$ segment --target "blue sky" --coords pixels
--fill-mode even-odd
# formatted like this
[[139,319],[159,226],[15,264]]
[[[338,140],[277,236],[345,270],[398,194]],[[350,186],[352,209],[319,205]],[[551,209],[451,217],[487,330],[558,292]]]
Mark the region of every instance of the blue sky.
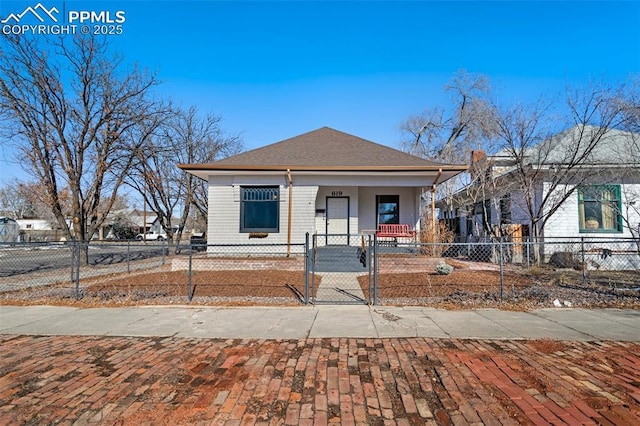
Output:
[[[72,10],[124,10],[123,34],[110,36],[113,49],[122,53],[127,60],[156,71],[163,82],[158,91],[178,104],[223,116],[223,129],[241,134],[248,150],[324,126],[328,126],[397,148],[403,137],[398,127],[405,118],[434,106],[446,106],[449,100],[442,87],[461,69],[489,76],[499,102],[531,101],[543,94],[552,95],[561,91],[566,84],[586,84],[590,78],[618,82],[640,71],[640,2],[479,1],[345,2],[334,1],[236,2],[200,1],[120,1],[116,2],[40,0],[44,6]],[[14,177],[25,178],[11,152],[4,146],[0,163],[0,186],[7,183]],[[38,3],[0,0],[0,18]]]

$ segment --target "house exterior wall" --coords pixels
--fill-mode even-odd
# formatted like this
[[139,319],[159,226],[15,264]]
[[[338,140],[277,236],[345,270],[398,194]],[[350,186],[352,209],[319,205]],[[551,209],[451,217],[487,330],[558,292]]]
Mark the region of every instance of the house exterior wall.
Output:
[[368,230],[376,230],[377,215],[376,198],[377,195],[399,195],[399,203],[400,223],[404,224],[408,224],[415,228],[419,223],[419,209],[416,203],[418,188],[402,187],[361,187],[359,190],[360,198],[359,210],[360,212],[360,227],[357,232]]
[[315,208],[317,213],[315,216],[315,232],[319,234],[323,234],[327,233],[327,223],[326,219],[327,203],[327,197],[348,197],[349,201],[349,214],[348,225],[350,234],[357,234],[359,225],[359,205],[358,200],[359,194],[358,187],[353,186],[333,185],[328,186],[323,186],[318,189],[317,196],[315,200]]
[[283,179],[262,179],[258,185],[277,185],[280,187],[279,208],[279,232],[271,232],[264,238],[250,238],[251,233],[240,233],[240,185],[257,185],[256,180],[247,180],[243,184],[241,180],[232,178],[223,185],[220,179],[210,180],[208,193],[209,197],[208,244],[253,244],[257,243],[278,244],[286,244],[288,237],[289,197],[292,193],[291,240],[292,244],[304,244],[305,232],[313,233],[315,226],[315,203],[318,186],[296,186],[295,181],[291,190],[288,184],[283,183]]
[[[609,184],[620,185],[622,214],[624,215],[622,232],[580,232],[578,196],[577,191],[565,200],[555,213],[547,220],[542,236],[546,239],[561,238],[565,239],[570,238],[592,237],[609,238],[629,238],[634,237],[629,227],[634,227],[637,236],[640,224],[640,182],[628,183],[610,182]],[[510,193],[511,207],[511,223],[532,226],[526,205],[523,192],[515,191]],[[463,205],[458,208],[458,216],[460,220],[459,236],[464,237],[471,235],[476,235],[476,223],[481,230],[482,216],[475,214],[467,215],[467,206]],[[535,209],[537,210],[544,197],[551,189],[551,185],[548,181],[537,185],[534,191],[534,197]],[[498,204],[496,199],[491,199],[491,224],[495,225],[499,223],[500,211],[496,208]],[[555,189],[559,194],[571,189],[571,185],[560,185]],[[471,222],[472,234],[467,233],[467,222]],[[448,212],[448,217],[454,217],[455,209]],[[440,218],[446,218],[443,211]]]
[[21,231],[46,231],[53,230],[51,223],[51,221],[42,219],[18,219],[17,222],[19,226]]
[[[286,244],[290,190],[287,177],[283,174],[262,176],[238,175],[210,176],[208,193],[209,201],[207,238],[209,245],[222,244]],[[373,230],[376,226],[376,195],[399,195],[400,205],[400,222],[416,226],[419,222],[418,202],[421,192],[420,187],[389,186],[392,182],[416,184],[414,179],[383,178],[379,176],[361,176],[355,177],[292,175],[292,190],[293,198],[291,232],[291,244],[304,244],[305,234],[323,234],[327,232],[326,219],[327,197],[349,197],[349,233],[356,236],[364,230]],[[279,232],[271,232],[264,238],[250,238],[250,233],[240,233],[240,188],[245,185],[280,186],[279,207]],[[216,249],[209,247],[209,253]]]
[[[637,231],[640,218],[636,210],[632,208],[628,209],[624,207],[633,202],[633,198],[640,196],[640,184],[620,184],[621,188],[621,199],[622,213],[624,217],[622,225],[622,232],[581,232],[579,225],[579,204],[577,191],[574,192],[548,220],[545,226],[544,233],[545,238],[557,238],[564,237],[577,238],[584,237],[627,238],[634,237],[628,226],[634,226]],[[545,183],[545,191],[548,191],[548,185]],[[566,190],[562,186],[558,191]]]

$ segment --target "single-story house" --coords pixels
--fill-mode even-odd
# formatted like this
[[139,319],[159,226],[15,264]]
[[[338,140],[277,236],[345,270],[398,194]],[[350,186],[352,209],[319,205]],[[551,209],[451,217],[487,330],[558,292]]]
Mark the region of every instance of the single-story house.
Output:
[[118,239],[119,237],[114,231],[114,226],[118,226],[123,228],[127,228],[126,231],[121,230],[120,233],[126,235],[128,239],[136,236],[134,235],[151,231],[158,233],[164,232],[156,214],[150,211],[140,211],[136,209],[122,209],[110,212],[102,228],[99,229],[97,237],[98,240],[109,239]]
[[[628,252],[637,257],[636,241],[640,233],[640,135],[615,129],[605,129],[588,125],[579,125],[566,130],[529,149],[521,158],[517,159],[504,150],[488,157],[481,151],[472,152],[470,171],[474,182],[447,199],[438,200],[439,219],[447,222],[459,240],[473,242],[498,237],[515,235],[519,239],[534,236],[531,210],[547,218],[538,236],[545,244],[545,254],[549,255],[558,249],[552,242],[615,239],[622,242],[612,247],[620,253]],[[578,144],[598,136],[596,147],[569,170],[567,159],[573,152],[582,155]],[[534,209],[528,209],[525,193],[520,186],[522,181],[515,176],[526,172],[532,175],[529,192]],[[520,167],[516,167],[516,160],[523,162]]]
[[424,194],[431,191],[440,183],[466,170],[467,165],[451,165],[435,163],[368,140],[323,126],[319,129],[269,145],[207,164],[179,164],[180,168],[208,182],[208,244],[246,244],[251,243],[286,244],[304,243],[306,233],[344,236],[331,240],[329,244],[357,244],[359,234],[376,230],[379,224],[406,224],[413,231],[419,231]]

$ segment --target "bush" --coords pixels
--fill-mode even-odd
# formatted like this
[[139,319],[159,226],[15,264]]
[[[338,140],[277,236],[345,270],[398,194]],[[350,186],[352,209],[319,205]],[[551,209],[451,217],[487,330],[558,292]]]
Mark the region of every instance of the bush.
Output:
[[574,258],[572,252],[554,252],[551,256],[549,263],[550,266],[558,268],[563,268],[567,269],[576,267],[578,263]]

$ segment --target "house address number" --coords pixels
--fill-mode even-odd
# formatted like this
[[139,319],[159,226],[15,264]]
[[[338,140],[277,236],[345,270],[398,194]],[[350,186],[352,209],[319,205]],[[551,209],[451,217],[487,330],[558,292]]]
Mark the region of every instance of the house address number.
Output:
[[331,195],[335,197],[336,196],[342,196],[343,194],[343,192],[341,191],[333,191],[332,190]]

